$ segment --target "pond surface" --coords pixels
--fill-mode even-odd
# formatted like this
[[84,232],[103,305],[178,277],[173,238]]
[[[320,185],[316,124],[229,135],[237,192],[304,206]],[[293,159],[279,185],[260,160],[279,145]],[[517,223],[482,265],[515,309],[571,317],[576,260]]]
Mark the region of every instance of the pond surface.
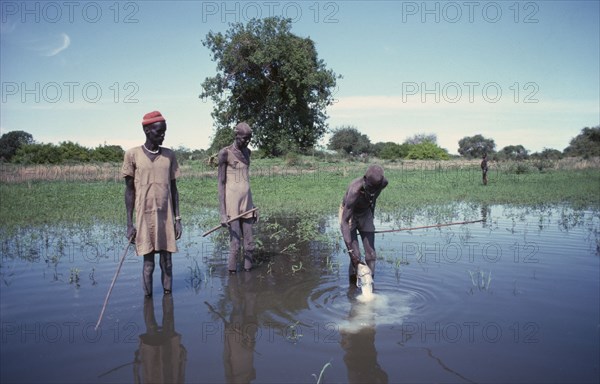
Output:
[[[301,383],[320,383],[345,382],[364,383],[598,382],[600,370],[600,214],[557,207],[540,209],[494,206],[477,209],[460,219],[472,220],[482,213],[486,222],[376,235],[378,257],[372,301],[361,301],[361,291],[347,281],[348,258],[341,245],[313,243],[296,247],[263,241],[262,262],[256,269],[230,276],[226,272],[226,255],[218,236],[201,238],[204,228],[188,228],[179,243],[179,252],[174,255],[174,293],[163,297],[158,262],[154,277],[154,299],[144,299],[141,286],[142,261],[129,250],[98,331],[94,330],[107,291],[125,248],[122,229],[106,224],[88,230],[50,227],[24,229],[16,236],[1,235],[1,381],[27,383],[113,383],[158,381],[200,383],[234,382]],[[404,223],[385,214],[377,229],[396,228]],[[323,228],[339,240],[336,220],[330,217]],[[409,220],[412,226],[436,223],[418,215]],[[264,232],[267,225],[259,223],[256,229]],[[287,247],[290,253],[276,252]]]

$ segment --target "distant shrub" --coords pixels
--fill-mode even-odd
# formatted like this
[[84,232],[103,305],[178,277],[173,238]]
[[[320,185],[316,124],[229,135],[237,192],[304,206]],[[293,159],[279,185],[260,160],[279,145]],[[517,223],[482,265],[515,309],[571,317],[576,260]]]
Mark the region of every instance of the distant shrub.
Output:
[[298,154],[294,152],[290,152],[286,154],[285,159],[285,164],[288,166],[297,166],[302,164],[302,160],[299,154]]
[[507,171],[509,173],[518,174],[518,175],[522,174],[526,174],[532,172],[532,169],[527,163],[523,162],[511,162],[508,164]]

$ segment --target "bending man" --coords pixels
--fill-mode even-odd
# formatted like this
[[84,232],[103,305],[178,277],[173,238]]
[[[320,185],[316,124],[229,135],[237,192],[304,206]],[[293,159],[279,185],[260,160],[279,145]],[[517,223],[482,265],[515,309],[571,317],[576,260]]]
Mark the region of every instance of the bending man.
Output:
[[363,177],[353,180],[348,187],[340,208],[340,224],[342,235],[350,257],[349,276],[351,284],[356,282],[356,268],[361,259],[358,237],[360,235],[363,245],[365,253],[365,260],[373,276],[374,272],[376,259],[376,254],[374,242],[375,235],[374,216],[376,201],[382,190],[388,185],[388,181],[384,176],[384,172],[382,167],[378,165],[370,165]]

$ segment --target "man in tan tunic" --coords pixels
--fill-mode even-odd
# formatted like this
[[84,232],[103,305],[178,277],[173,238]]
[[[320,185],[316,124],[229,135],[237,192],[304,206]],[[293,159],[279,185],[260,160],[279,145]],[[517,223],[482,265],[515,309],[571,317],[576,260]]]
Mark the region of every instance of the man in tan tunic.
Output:
[[237,261],[240,250],[241,239],[243,238],[244,260],[244,270],[249,272],[252,267],[252,262],[254,247],[252,224],[256,221],[256,217],[252,212],[237,220],[227,223],[231,219],[253,208],[252,196],[250,188],[249,177],[250,156],[251,151],[247,148],[253,134],[250,127],[247,123],[243,122],[234,127],[235,137],[234,143],[220,150],[218,157],[218,188],[221,222],[222,226],[229,228],[230,238],[230,251],[228,261],[228,269],[230,273],[237,273]]
[[[160,146],[164,139],[167,127],[165,119],[157,110],[145,115],[142,124],[147,139],[142,146],[132,148],[126,151],[122,168],[122,173],[125,179],[125,203],[127,215],[127,238],[135,244],[137,254],[144,257],[143,272],[142,276],[144,293],[148,297],[152,296],[153,288],[153,273],[155,265],[155,252],[160,253],[161,279],[165,295],[172,292],[172,263],[171,254],[177,251],[176,240],[180,238],[182,232],[181,221],[179,214],[179,200],[176,179],[179,175],[179,168],[174,152],[169,149]],[[135,227],[132,221],[135,208]]]

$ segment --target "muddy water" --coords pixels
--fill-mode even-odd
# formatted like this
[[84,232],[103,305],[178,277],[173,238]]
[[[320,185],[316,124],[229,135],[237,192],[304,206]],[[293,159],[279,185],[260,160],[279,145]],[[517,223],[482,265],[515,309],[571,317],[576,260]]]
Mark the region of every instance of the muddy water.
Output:
[[[597,382],[599,373],[600,299],[600,217],[597,212],[577,211],[559,207],[540,209],[497,206],[483,208],[485,223],[377,235],[378,260],[371,299],[365,301],[361,290],[347,281],[348,259],[342,248],[313,243],[291,248],[285,241],[264,243],[257,269],[228,276],[224,243],[201,237],[202,228],[189,229],[179,243],[180,252],[174,255],[174,295],[162,296],[157,263],[153,299],[144,300],[140,283],[141,261],[129,251],[98,332],[94,328],[106,293],[125,246],[118,227],[103,224],[93,228],[26,228],[14,236],[2,235],[0,310],[1,322],[1,381],[29,383],[56,382],[116,383],[159,380],[171,382],[315,382],[326,365],[320,382],[516,382]],[[386,222],[378,222],[378,229],[432,224],[427,216],[411,218],[409,223],[386,214]],[[327,230],[337,233],[333,217]],[[280,253],[286,247],[292,253]]]

